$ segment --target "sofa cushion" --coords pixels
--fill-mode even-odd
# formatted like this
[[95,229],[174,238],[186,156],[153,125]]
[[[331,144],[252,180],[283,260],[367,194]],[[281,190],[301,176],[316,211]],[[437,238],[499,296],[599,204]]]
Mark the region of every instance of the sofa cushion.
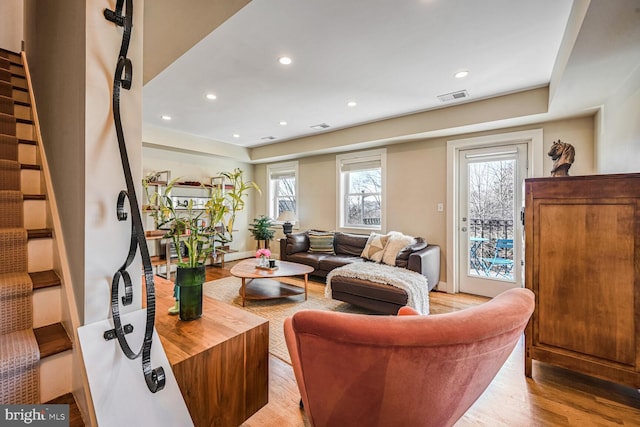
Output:
[[398,267],[407,268],[409,258],[412,253],[423,249],[427,247],[427,243],[425,239],[421,237],[416,237],[414,243],[402,249],[398,254],[396,258],[396,266]]
[[333,255],[335,256],[326,257],[322,258],[319,262],[319,270],[329,271],[347,264],[355,262],[364,262],[363,258],[349,255]]
[[355,256],[361,256],[362,252],[365,247],[369,237],[368,235],[356,234],[340,232],[336,232],[334,244],[336,254],[339,254]]
[[288,261],[298,263],[304,264],[312,267],[315,269],[319,269],[320,261],[328,257],[333,257],[330,255],[321,253],[301,252],[290,254],[287,258]]
[[309,252],[316,253],[321,253],[334,254],[334,232],[325,232],[309,231],[308,235],[309,239]]
[[381,262],[384,251],[385,246],[389,238],[388,236],[372,232],[369,237],[365,246],[361,254],[361,257],[375,262]]
[[396,258],[402,249],[415,243],[415,238],[403,234],[399,232],[391,231],[393,232],[388,233],[389,239],[385,247],[384,252],[382,258],[382,262],[387,265],[396,266]]
[[300,252],[307,252],[309,248],[309,240],[306,232],[299,233],[294,233],[286,235],[286,254],[288,255]]

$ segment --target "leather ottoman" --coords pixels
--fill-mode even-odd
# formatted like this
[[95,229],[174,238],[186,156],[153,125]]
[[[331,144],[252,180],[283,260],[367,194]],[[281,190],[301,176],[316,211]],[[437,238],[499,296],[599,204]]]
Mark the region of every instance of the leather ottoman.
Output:
[[331,281],[332,298],[343,301],[383,314],[389,314],[396,315],[400,307],[405,306],[408,301],[408,296],[405,291],[395,286],[378,283],[363,279],[338,276],[334,276]]

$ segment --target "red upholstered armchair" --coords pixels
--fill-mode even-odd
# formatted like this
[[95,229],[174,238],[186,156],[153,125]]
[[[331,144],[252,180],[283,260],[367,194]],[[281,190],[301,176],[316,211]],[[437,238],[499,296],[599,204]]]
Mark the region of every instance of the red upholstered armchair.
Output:
[[[526,289],[512,289],[479,306],[447,314],[423,316],[371,316],[312,310],[298,312],[285,321],[284,328],[288,348],[307,417],[313,426],[450,426],[460,418],[484,391],[513,350],[533,311],[534,294]],[[401,309],[401,314],[410,314],[411,310]]]

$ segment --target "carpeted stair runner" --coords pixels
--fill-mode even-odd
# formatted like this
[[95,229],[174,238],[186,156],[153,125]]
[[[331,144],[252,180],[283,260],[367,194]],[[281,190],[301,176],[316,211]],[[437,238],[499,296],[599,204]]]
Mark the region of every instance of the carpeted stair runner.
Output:
[[0,159],[0,190],[20,190],[20,165],[17,161]]
[[16,136],[16,119],[13,115],[5,114],[0,113],[0,134],[7,135]]
[[0,318],[4,320],[0,324],[0,334],[5,334],[21,330],[31,329],[33,324],[33,312],[32,295],[33,287],[31,279],[27,273],[21,272],[17,273],[10,273],[0,274]]
[[0,135],[0,159],[13,161],[18,162],[18,139],[14,136]]
[[6,82],[2,81],[0,81],[0,96],[8,97],[12,97],[13,93],[12,85]]
[[16,404],[39,403],[39,377],[38,368],[40,355],[37,343],[32,329],[25,329],[0,336],[0,404]]
[[10,73],[9,69],[4,69],[0,68],[0,80],[3,81],[7,82],[11,82],[11,71]]
[[0,190],[0,210],[3,214],[0,217],[0,228],[15,228],[23,226],[23,196],[20,191],[10,190]]
[[24,206],[20,175],[21,166],[18,160],[18,141],[16,137],[16,122],[14,106],[9,57],[8,53],[0,51],[0,404],[32,404],[40,402],[39,366],[40,354],[33,330],[33,283],[28,272],[28,253],[27,246],[28,234],[23,222],[23,212]]
[[13,99],[4,96],[0,96],[0,113],[9,115],[13,115],[15,111]]
[[27,231],[23,228],[5,228],[0,230],[0,274],[6,273],[27,272]]

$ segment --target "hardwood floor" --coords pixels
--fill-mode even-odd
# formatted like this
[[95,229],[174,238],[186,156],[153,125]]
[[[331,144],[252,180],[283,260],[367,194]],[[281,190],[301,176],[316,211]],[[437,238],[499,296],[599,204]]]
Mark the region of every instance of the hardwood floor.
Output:
[[[476,426],[507,426],[511,427],[540,426],[640,426],[640,393],[636,390],[583,375],[535,361],[533,365],[533,379],[524,377],[524,339],[522,339],[502,369],[485,392],[456,425],[457,427]],[[270,380],[269,403],[241,425],[248,427],[271,426],[284,427],[297,427],[309,425],[298,405],[299,395],[291,366],[274,356],[270,356]],[[452,295],[440,292],[433,292],[429,295],[432,314],[455,311],[484,302],[486,298],[462,294]],[[234,263],[230,262],[223,268],[207,268],[207,281],[229,276],[229,270]]]

